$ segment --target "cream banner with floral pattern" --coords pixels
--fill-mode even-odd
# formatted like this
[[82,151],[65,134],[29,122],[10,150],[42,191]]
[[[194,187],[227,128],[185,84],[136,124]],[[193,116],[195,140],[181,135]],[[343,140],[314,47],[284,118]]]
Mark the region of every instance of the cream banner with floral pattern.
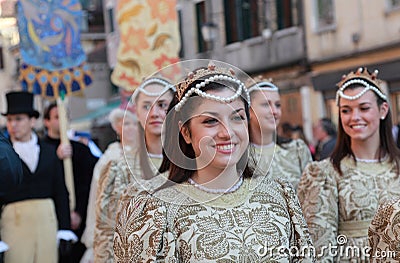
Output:
[[[165,66],[175,63],[179,61],[178,53],[180,48],[180,39],[176,7],[176,0],[119,0],[117,7],[117,20],[120,31],[120,42],[117,57],[117,62],[111,78],[114,84],[129,91],[133,91],[140,83],[142,79],[152,74]],[[171,77],[175,74],[171,71],[171,76],[164,76]]]

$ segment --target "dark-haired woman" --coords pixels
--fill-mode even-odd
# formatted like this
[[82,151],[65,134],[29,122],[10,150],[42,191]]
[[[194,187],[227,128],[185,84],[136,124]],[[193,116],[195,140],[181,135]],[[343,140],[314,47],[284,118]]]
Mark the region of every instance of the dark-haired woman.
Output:
[[[166,138],[164,150],[164,157],[161,170],[168,172],[170,181],[153,192],[143,191],[128,202],[124,203],[117,214],[117,224],[114,239],[115,262],[251,262],[272,261],[277,262],[312,261],[313,257],[307,253],[301,253],[301,248],[312,245],[295,192],[289,183],[269,180],[263,176],[254,176],[247,163],[249,144],[248,124],[249,118],[249,96],[243,83],[234,76],[231,71],[210,65],[206,68],[201,68],[192,73],[177,86],[177,99],[172,103],[166,119]],[[256,188],[260,179],[268,180]],[[299,253],[290,253],[289,248],[300,251]]]
[[319,254],[319,259],[323,262],[363,262],[368,261],[368,227],[380,203],[390,198],[400,197],[399,164],[399,153],[391,135],[391,115],[387,97],[380,88],[380,83],[377,78],[377,71],[371,74],[365,68],[361,68],[344,76],[342,80],[338,85],[337,98],[337,104],[339,108],[338,135],[336,146],[330,158],[319,162],[314,162],[307,166],[298,189],[299,197],[313,240]]

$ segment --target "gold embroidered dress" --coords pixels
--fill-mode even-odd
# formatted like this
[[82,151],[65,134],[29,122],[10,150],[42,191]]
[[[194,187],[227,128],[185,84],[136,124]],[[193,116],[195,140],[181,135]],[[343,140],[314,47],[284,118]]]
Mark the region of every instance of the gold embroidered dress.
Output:
[[295,192],[289,183],[266,179],[260,175],[269,182],[258,183],[258,179],[244,179],[242,185],[234,192],[222,194],[216,194],[203,191],[188,183],[177,184],[173,186],[159,190],[152,194],[145,191],[141,192],[134,198],[124,204],[117,216],[116,230],[114,238],[114,244],[115,262],[270,262],[313,262],[313,257],[292,255],[277,252],[280,247],[283,252],[285,248],[292,247],[300,251],[302,247],[311,246],[311,240]]
[[122,157],[123,154],[120,142],[113,142],[108,146],[106,150],[97,162],[94,168],[93,173],[92,179],[90,187],[90,191],[88,205],[86,222],[86,226],[81,238],[81,242],[85,245],[87,249],[93,249],[94,230],[95,226],[96,216],[95,214],[96,200],[98,181],[100,176],[106,168],[109,162],[113,160],[117,160]]
[[[352,258],[350,262],[368,262],[368,256],[362,255],[362,250],[368,246],[368,227],[380,203],[394,197],[400,197],[400,179],[396,172],[395,164],[387,160],[379,163],[355,162],[351,157],[346,157],[341,161],[342,177],[335,171],[329,159],[318,162],[313,162],[306,167],[298,189],[299,199],[315,246],[318,252],[325,246],[324,255],[318,259],[322,262],[347,262],[346,257]],[[343,245],[353,248],[354,252],[346,252],[336,256],[328,251],[328,246],[336,246]]]
[[371,259],[376,260],[372,262],[400,262],[400,199],[397,198],[381,204],[378,209],[375,215],[369,228],[368,234],[369,238],[369,243],[372,249],[371,254],[374,258]]
[[[312,161],[312,157],[307,145],[300,139],[296,139],[284,144],[282,147],[278,145],[265,145],[267,146],[252,145],[255,153],[255,160],[258,161],[256,167],[256,172],[265,175],[268,173],[273,178],[279,178],[287,180],[293,185],[294,189],[297,189],[302,173],[307,164]],[[271,164],[271,158],[273,158],[273,162]]]
[[[118,160],[114,160],[109,163],[108,166],[100,176],[98,186],[96,205],[96,222],[94,232],[94,242],[93,246],[94,254],[94,262],[113,262],[113,250],[112,248],[115,224],[115,217],[120,197],[123,192],[131,183],[135,183],[142,178],[142,173],[139,156],[139,149],[136,149],[130,152],[125,151],[125,154]],[[149,158],[149,162],[154,173],[162,160],[160,157],[153,156]]]

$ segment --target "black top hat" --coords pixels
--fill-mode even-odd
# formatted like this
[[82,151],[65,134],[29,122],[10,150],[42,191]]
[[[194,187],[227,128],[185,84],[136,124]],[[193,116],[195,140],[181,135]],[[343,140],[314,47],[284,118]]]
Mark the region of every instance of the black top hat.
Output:
[[6,113],[1,114],[5,116],[11,114],[27,114],[31,117],[39,118],[39,112],[34,109],[33,106],[33,94],[25,91],[13,91],[6,94],[7,104],[8,108]]

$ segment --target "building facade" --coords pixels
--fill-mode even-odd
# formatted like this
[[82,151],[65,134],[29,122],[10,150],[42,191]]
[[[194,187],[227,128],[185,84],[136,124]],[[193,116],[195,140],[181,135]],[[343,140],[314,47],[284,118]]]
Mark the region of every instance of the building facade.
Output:
[[[321,96],[313,91],[307,62],[307,58],[302,1],[298,0],[207,0],[201,1],[181,0],[178,9],[181,27],[183,54],[183,59],[206,58],[220,60],[231,64],[241,69],[251,76],[261,76],[274,79],[272,80],[280,89],[283,108],[283,114],[281,123],[288,122],[293,125],[302,125],[308,138],[312,137],[312,121],[320,116],[312,116],[316,111],[311,110],[310,105],[318,105]],[[202,30],[206,26],[211,26],[215,32],[206,40]]]
[[[389,94],[393,111],[393,122],[399,122],[400,102],[400,59],[400,0],[357,0],[353,1],[337,0],[181,0],[179,6],[183,50],[182,55],[183,59],[204,58],[212,58],[230,63],[242,69],[252,76],[261,75],[272,78],[280,88],[283,108],[283,114],[281,123],[288,122],[294,125],[302,125],[307,139],[312,140],[312,124],[322,117],[329,117],[337,123],[337,108],[334,102],[336,86],[342,75],[361,66],[366,66],[371,70],[378,69],[381,73],[377,76],[386,81],[386,87]],[[204,25],[212,28],[215,32],[208,34],[206,42],[202,33]]]
[[337,108],[334,102],[334,98],[336,89],[335,85],[340,79],[343,74],[362,66],[366,66],[370,71],[379,70],[378,78],[385,80],[386,91],[390,96],[390,100],[393,113],[393,122],[399,122],[398,114],[400,110],[400,1],[396,0],[365,1],[359,0],[352,1],[340,0],[313,0],[303,2],[304,8],[307,56],[314,89],[322,93],[325,107],[328,116],[337,119]]

